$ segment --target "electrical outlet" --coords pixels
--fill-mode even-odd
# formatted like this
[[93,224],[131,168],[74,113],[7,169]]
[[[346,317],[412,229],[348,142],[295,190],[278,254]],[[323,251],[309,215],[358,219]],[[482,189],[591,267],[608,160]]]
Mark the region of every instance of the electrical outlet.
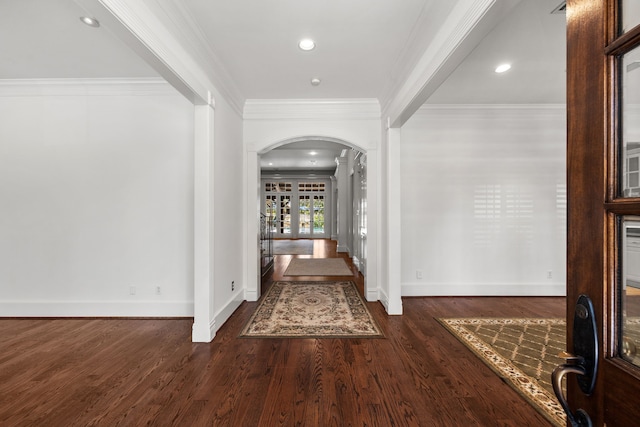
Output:
[[416,270],[416,278],[418,279],[422,279],[423,277],[423,275],[422,270]]
[[235,289],[235,281],[232,281],[231,284],[231,290],[234,291]]
[[547,272],[547,279],[552,279],[552,272],[551,270]]
[[156,295],[161,295],[161,288],[162,287],[158,286],[156,288]]
[[136,287],[134,286],[130,286],[130,295],[135,295],[136,293]]

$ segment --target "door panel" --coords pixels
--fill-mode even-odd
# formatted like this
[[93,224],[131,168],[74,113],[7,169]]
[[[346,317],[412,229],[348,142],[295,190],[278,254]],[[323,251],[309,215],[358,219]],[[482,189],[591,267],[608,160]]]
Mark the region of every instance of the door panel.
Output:
[[639,20],[636,12],[629,8],[630,16],[624,15],[623,7],[637,2],[605,0],[568,0],[567,5],[567,127],[568,131],[567,160],[568,175],[567,282],[567,349],[572,354],[580,344],[580,324],[574,334],[574,315],[579,295],[586,295],[593,301],[597,334],[599,338],[598,361],[599,367],[593,392],[589,396],[579,388],[576,375],[570,375],[567,382],[568,402],[573,412],[582,409],[590,416],[594,426],[621,426],[638,425],[640,409],[635,401],[640,391],[640,370],[629,355],[631,346],[628,340],[634,334],[632,300],[627,295],[631,277],[639,267],[629,246],[635,228],[640,225],[640,184],[639,166],[633,158],[636,148],[640,148],[640,127],[636,131],[635,109],[640,102],[640,68],[637,77],[627,73],[635,67],[636,46],[640,45],[640,30],[632,23]]

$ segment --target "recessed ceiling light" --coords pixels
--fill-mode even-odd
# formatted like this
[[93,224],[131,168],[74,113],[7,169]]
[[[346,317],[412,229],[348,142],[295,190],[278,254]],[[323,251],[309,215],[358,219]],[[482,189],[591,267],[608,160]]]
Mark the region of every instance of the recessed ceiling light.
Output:
[[312,78],[311,81],[311,85],[316,86],[318,86],[321,82],[322,81],[318,78]]
[[274,164],[271,162],[269,162],[268,165],[271,166]]
[[311,39],[303,39],[298,43],[299,48],[305,51],[309,51],[314,49],[315,47],[315,42]]
[[317,155],[317,152],[315,151],[311,151],[309,154],[313,156]]
[[83,23],[89,26],[96,28],[100,26],[100,24],[98,20],[97,19],[85,16],[83,16],[79,18]]
[[498,66],[495,70],[496,73],[503,73],[507,71],[511,68],[511,64],[506,63]]

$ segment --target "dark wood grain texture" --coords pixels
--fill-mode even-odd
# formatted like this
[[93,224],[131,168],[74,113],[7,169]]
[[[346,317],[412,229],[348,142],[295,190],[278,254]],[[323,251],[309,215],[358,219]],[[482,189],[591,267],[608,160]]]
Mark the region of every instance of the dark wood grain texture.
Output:
[[[560,298],[404,298],[405,315],[388,317],[379,303],[367,303],[387,338],[383,339],[255,339],[236,337],[258,303],[244,303],[220,330],[212,343],[190,343],[192,319],[0,319],[0,426],[346,426],[546,426],[550,424],[434,319],[443,316],[540,317],[564,317],[564,299]],[[283,270],[276,266],[275,277]]]
[[[588,295],[593,301],[597,318],[603,319],[605,296],[607,244],[605,240],[606,216],[603,206],[611,192],[611,164],[607,163],[609,144],[609,105],[605,90],[608,85],[607,59],[604,53],[608,29],[606,1],[568,0],[567,5],[567,194],[568,201],[567,222],[567,313],[571,313],[567,319],[567,348],[573,353],[573,314],[578,297],[582,294]],[[597,389],[592,397],[585,396],[579,389],[574,374],[567,378],[568,398],[573,409],[582,408],[592,417],[594,424],[600,426],[604,423],[602,400],[604,379],[601,375],[597,376]],[[597,334],[601,337],[606,337],[606,328],[599,322]]]
[[595,426],[621,426],[638,425],[640,410],[628,397],[640,394],[640,369],[626,366],[617,359],[618,337],[616,321],[622,313],[617,294],[619,271],[619,240],[616,236],[617,222],[621,215],[640,214],[640,200],[636,198],[623,199],[619,196],[621,171],[620,151],[623,126],[630,126],[622,121],[622,80],[626,75],[617,56],[638,48],[640,41],[640,27],[636,27],[624,34],[619,34],[617,27],[620,2],[613,0],[568,0],[567,5],[567,125],[568,139],[567,154],[568,236],[567,259],[567,348],[573,353],[573,312],[579,295],[586,294],[593,300],[599,340],[599,370],[594,391],[588,396],[580,390],[573,375],[567,380],[567,393],[570,405],[574,411],[579,407],[589,414]]

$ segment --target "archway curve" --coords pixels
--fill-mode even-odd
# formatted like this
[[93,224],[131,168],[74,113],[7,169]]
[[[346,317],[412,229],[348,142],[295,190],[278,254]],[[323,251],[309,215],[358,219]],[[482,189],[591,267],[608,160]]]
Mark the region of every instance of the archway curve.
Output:
[[359,146],[344,139],[326,136],[309,135],[307,136],[303,136],[293,137],[278,141],[271,144],[258,151],[258,155],[264,154],[274,149],[290,144],[300,142],[312,141],[316,141],[331,142],[339,144],[344,145],[357,150],[363,153],[367,153],[367,150]]
[[[300,142],[314,141],[335,143],[356,150],[367,156],[367,150],[356,144],[352,143],[345,139],[327,136],[313,135],[306,135],[304,136],[299,136],[286,138],[264,146],[261,150],[253,152],[257,155],[257,163],[259,163],[259,158],[263,155],[277,148]],[[371,301],[371,293],[377,294],[375,279],[371,282],[368,276],[369,268],[365,266],[365,270],[361,270],[364,274],[365,281],[364,286],[365,297]],[[261,173],[256,176],[258,183],[258,187],[260,187]],[[369,241],[365,240],[366,247],[365,252],[369,252]],[[255,295],[259,297],[259,290],[255,288]],[[257,214],[259,217],[260,211],[260,206],[257,206]],[[252,259],[252,256],[247,259]],[[375,299],[378,299],[377,295]]]

